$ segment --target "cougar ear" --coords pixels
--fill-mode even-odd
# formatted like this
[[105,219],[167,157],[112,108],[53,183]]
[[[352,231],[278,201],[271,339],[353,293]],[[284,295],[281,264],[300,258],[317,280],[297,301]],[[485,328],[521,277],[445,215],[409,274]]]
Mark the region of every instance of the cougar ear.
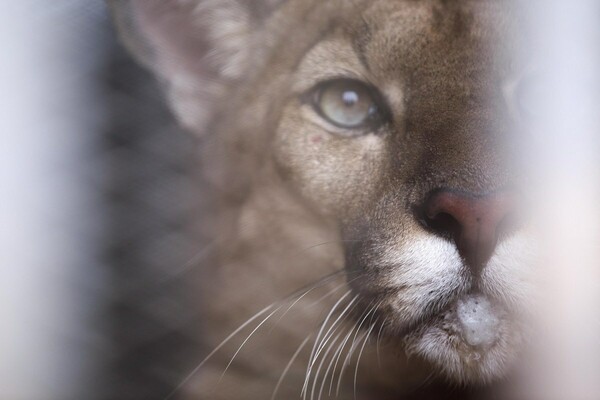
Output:
[[257,52],[256,45],[260,27],[261,18],[257,13],[257,3],[274,3],[270,0],[108,0],[123,42],[139,61],[153,71],[165,84],[172,109],[182,125],[198,134],[202,132],[213,103],[222,95],[226,87],[242,77],[250,67]]

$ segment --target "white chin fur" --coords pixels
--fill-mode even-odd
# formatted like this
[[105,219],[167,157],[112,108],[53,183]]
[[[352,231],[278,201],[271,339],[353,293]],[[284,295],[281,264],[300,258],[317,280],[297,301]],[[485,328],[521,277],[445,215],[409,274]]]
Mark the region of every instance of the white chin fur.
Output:
[[438,314],[413,330],[405,338],[407,353],[422,356],[454,381],[462,383],[484,383],[500,378],[507,373],[523,345],[522,325],[513,320],[512,310],[517,300],[522,300],[529,291],[524,282],[523,270],[530,269],[528,242],[524,236],[516,235],[502,242],[486,268],[475,290],[471,287],[472,281],[453,244],[436,237],[425,235],[405,246],[398,246],[396,251],[389,250],[383,253],[382,261],[400,266],[391,278],[392,285],[403,285],[407,288],[398,299],[391,302],[398,325],[423,318],[423,311],[433,303],[449,301]]
[[496,331],[493,341],[486,346],[472,346],[463,335],[463,328],[459,320],[454,314],[456,310],[452,309],[447,313],[439,316],[410,333],[406,338],[406,350],[408,354],[416,354],[425,359],[454,381],[461,383],[487,383],[500,378],[507,373],[516,357],[517,351],[521,346],[520,336],[508,320],[499,320],[496,325]]

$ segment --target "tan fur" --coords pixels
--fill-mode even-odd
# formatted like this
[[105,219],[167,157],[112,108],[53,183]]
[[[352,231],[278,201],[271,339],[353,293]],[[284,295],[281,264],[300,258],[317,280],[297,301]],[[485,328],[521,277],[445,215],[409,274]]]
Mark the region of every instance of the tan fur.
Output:
[[[412,209],[433,189],[444,187],[484,194],[507,187],[517,188],[524,183],[515,163],[520,145],[507,139],[518,127],[503,96],[502,86],[526,69],[520,54],[518,19],[508,1],[430,0],[286,0],[279,1],[205,0],[118,0],[113,3],[129,9],[143,47],[149,49],[148,62],[165,83],[176,113],[187,127],[205,138],[204,170],[210,185],[212,206],[203,217],[216,249],[203,265],[198,290],[202,297],[199,306],[205,319],[204,341],[207,353],[255,313],[335,271],[347,270],[301,297],[289,300],[249,338],[223,377],[223,371],[247,336],[273,310],[262,315],[211,357],[180,390],[195,399],[269,399],[291,355],[309,334],[316,336],[326,315],[339,298],[346,296],[332,315],[334,320],[354,296],[358,296],[329,340],[341,344],[349,329],[364,321],[358,336],[372,329],[356,374],[358,399],[386,399],[414,392],[433,371],[440,371],[453,383],[482,383],[499,379],[508,372],[524,340],[518,317],[530,291],[526,283],[533,254],[531,233],[523,227],[502,238],[492,259],[477,279],[467,270],[453,243],[422,229]],[[379,89],[391,110],[391,120],[377,131],[348,137],[347,133],[324,120],[302,99],[304,94],[321,81],[342,76],[363,81]],[[475,286],[504,306],[499,344],[485,354],[466,347],[453,323],[442,322],[455,300]],[[279,388],[278,399],[298,398],[304,382],[312,346],[310,339]],[[317,398],[323,381],[313,379],[320,364],[322,377],[338,347],[325,348],[314,366],[306,398]],[[350,359],[338,397],[352,399],[357,354]],[[379,329],[383,323],[381,349],[377,350]],[[324,393],[328,394],[330,382],[325,380]],[[407,361],[406,352],[418,356]],[[369,306],[378,305],[369,317]]]

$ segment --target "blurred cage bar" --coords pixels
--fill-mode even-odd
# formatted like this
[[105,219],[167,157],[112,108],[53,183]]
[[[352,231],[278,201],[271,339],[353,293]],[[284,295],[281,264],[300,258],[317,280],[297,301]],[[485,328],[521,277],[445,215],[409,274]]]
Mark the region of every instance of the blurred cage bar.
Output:
[[98,97],[98,85],[93,78],[105,55],[104,35],[98,24],[99,13],[81,2],[67,1],[52,3],[31,0],[0,2],[0,46],[2,53],[0,64],[0,85],[2,89],[0,112],[1,216],[0,318],[2,325],[0,336],[0,398],[10,400],[65,399],[94,398],[101,388],[100,376],[111,347],[102,323],[109,278],[100,250],[104,224],[103,205],[98,193],[104,169],[97,156],[105,109]]
[[4,61],[0,62],[2,88],[3,182],[3,251],[0,293],[3,326],[0,338],[0,400],[129,399],[162,399],[174,388],[196,360],[197,317],[184,266],[202,246],[194,238],[194,209],[201,195],[193,170],[196,141],[177,127],[163,101],[157,82],[128,56],[118,42],[105,3],[99,0],[18,0],[0,4],[4,27],[0,29]]
[[531,188],[538,226],[541,232],[541,260],[538,275],[540,282],[544,282],[544,300],[540,312],[540,326],[544,335],[536,339],[540,347],[532,360],[524,360],[528,368],[523,375],[526,383],[515,396],[532,400],[600,399],[600,205],[598,201],[600,197],[600,2],[596,0],[530,0],[521,2],[521,6],[531,19],[531,29],[534,42],[533,65],[542,84],[533,99],[537,114],[530,133],[535,143],[530,166],[538,183]]
[[[0,62],[0,80],[3,89],[0,124],[3,140],[0,155],[2,170],[2,266],[0,270],[0,315],[3,325],[0,335],[0,400],[163,399],[197,363],[198,318],[186,268],[202,248],[195,235],[201,222],[193,217],[203,194],[194,170],[196,141],[177,127],[165,105],[156,81],[128,57],[116,39],[104,2],[97,0],[15,0],[0,3],[3,22],[0,33],[4,61]],[[553,136],[540,142],[542,157],[536,162],[544,171],[548,184],[561,183],[540,196],[552,196],[554,206],[567,217],[556,221],[559,237],[569,228],[593,234],[558,246],[568,251],[590,250],[582,265],[559,264],[597,284],[597,203],[589,200],[598,190],[598,106],[600,59],[600,4],[595,0],[547,0],[521,3],[535,14],[540,43],[548,49],[540,61],[556,67],[551,72],[560,79],[553,98],[561,101],[546,105],[552,116],[547,122]],[[582,299],[587,304],[568,304],[555,323],[574,312],[576,324],[558,340],[568,359],[555,370],[544,370],[527,382],[525,391],[531,399],[599,399],[598,337],[587,333],[598,333],[597,291],[576,280],[562,296]],[[588,200],[578,205],[591,217],[578,226],[570,225],[564,198],[557,194],[578,190]],[[588,347],[569,347],[583,333]],[[583,174],[588,180],[572,180]],[[592,292],[588,298],[574,295]]]

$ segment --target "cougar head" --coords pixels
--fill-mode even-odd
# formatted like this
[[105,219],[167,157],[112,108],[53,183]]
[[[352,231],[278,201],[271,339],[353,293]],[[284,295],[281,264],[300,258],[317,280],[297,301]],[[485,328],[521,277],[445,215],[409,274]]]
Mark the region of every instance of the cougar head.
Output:
[[418,354],[457,382],[486,382],[506,373],[519,350],[524,338],[523,314],[531,292],[530,277],[534,253],[533,236],[523,216],[525,178],[518,166],[525,144],[520,134],[523,117],[507,89],[526,71],[517,18],[508,1],[379,0],[373,1],[261,0],[133,0],[115,2],[123,12],[118,18],[129,31],[128,42],[163,81],[174,110],[182,124],[199,135],[212,138],[210,174],[218,189],[231,204],[243,204],[244,196],[258,186],[278,187],[295,196],[311,214],[332,221],[341,238],[339,246],[349,285],[363,310],[374,306],[375,318],[387,340],[411,353]]

